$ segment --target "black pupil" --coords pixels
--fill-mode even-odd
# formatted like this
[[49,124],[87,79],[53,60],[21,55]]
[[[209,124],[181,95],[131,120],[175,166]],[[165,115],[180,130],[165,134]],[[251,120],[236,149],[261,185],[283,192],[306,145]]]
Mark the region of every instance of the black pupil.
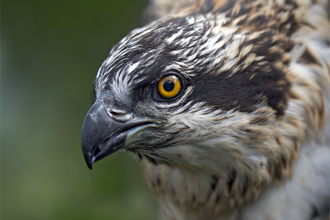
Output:
[[174,89],[174,85],[173,81],[168,80],[164,82],[163,87],[165,91],[169,92],[173,90]]

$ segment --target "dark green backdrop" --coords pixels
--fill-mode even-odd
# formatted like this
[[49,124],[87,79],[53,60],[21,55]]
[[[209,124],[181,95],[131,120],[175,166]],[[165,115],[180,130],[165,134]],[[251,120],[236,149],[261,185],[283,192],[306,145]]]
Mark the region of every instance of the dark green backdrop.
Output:
[[2,0],[1,5],[1,219],[29,219],[33,220],[58,219],[156,219],[156,202],[151,192],[144,185],[139,163],[132,155],[125,153],[117,153],[106,159],[95,164],[93,171],[89,170],[84,161],[80,144],[80,133],[84,117],[92,103],[92,83],[99,67],[109,52],[112,46],[133,29],[141,24],[142,11],[147,4],[147,0],[111,0],[105,1],[67,0]]

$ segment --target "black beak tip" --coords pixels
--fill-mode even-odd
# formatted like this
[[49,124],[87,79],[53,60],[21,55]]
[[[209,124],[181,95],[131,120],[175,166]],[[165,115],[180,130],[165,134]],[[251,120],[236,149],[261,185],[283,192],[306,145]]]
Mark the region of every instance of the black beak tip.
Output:
[[94,149],[90,147],[89,143],[86,143],[82,138],[82,149],[84,158],[87,165],[90,170],[92,170],[93,160],[93,156],[92,151],[93,153],[92,149]]
[[87,163],[88,168],[91,170],[92,170],[92,163]]
[[92,170],[93,164],[92,157],[88,155],[86,155],[84,154],[85,161],[89,169]]

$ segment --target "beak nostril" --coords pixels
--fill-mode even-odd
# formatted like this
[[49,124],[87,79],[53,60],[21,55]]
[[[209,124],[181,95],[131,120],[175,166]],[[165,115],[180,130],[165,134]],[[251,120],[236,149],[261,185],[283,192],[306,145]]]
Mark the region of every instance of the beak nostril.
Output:
[[114,116],[121,116],[127,114],[127,111],[117,109],[114,109],[110,110],[110,113]]
[[132,114],[131,114],[128,112],[124,110],[118,109],[112,109],[108,112],[111,114],[111,117],[118,121],[124,121],[122,122],[130,120],[132,118]]

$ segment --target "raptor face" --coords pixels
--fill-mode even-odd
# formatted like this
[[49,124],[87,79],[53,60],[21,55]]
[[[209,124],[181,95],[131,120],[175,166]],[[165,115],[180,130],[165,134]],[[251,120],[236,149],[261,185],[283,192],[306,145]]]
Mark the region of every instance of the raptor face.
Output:
[[91,169],[93,163],[111,154],[119,149],[136,153],[141,158],[145,158],[155,164],[167,164],[175,166],[189,167],[193,169],[204,168],[219,170],[219,166],[226,169],[235,165],[242,167],[258,167],[270,158],[274,161],[287,157],[282,155],[277,119],[282,117],[285,111],[290,84],[285,74],[286,68],[283,63],[287,62],[286,52],[291,48],[289,40],[279,37],[275,38],[274,33],[271,29],[250,33],[241,30],[224,18],[216,19],[209,14],[196,14],[186,17],[164,18],[132,32],[114,47],[100,68],[95,81],[96,101],[86,117],[82,132],[82,147],[87,164]]
[[87,164],[91,169],[93,163],[119,150],[131,152],[139,156],[142,161],[146,184],[155,192],[160,206],[159,215],[161,219],[314,219],[317,215],[328,214],[329,188],[329,118],[329,69],[330,63],[328,1],[290,0],[285,1],[245,0],[153,0],[147,10],[151,19],[159,19],[142,28],[134,30],[114,47],[100,68],[95,80],[96,100],[86,117],[82,131],[82,147]]

